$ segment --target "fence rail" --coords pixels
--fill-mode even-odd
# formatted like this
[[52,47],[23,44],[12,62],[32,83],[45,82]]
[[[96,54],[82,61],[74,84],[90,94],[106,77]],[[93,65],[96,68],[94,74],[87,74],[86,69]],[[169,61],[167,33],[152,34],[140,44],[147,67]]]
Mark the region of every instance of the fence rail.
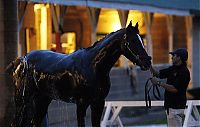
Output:
[[[114,121],[119,127],[123,127],[123,124],[119,116],[120,111],[125,107],[144,107],[146,106],[146,102],[144,101],[107,101],[105,104],[106,109],[105,112],[103,119],[101,123],[101,127],[104,127],[113,125]],[[197,106],[200,106],[200,100],[191,100],[187,101],[187,107],[185,111],[185,117],[183,125],[183,127],[185,127],[200,126],[200,114],[197,108]],[[164,101],[152,101],[151,106],[164,106]],[[110,116],[111,114],[111,118]]]

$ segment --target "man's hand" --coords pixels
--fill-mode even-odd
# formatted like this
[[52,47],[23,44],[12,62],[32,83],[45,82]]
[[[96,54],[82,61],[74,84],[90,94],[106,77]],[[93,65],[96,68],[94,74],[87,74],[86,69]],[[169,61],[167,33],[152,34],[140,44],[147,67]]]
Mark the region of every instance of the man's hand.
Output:
[[153,85],[159,85],[159,82],[157,78],[156,77],[152,77],[151,81]]
[[155,77],[152,77],[151,81],[153,85],[157,85],[162,87],[166,90],[172,93],[176,93],[179,91],[172,85],[171,85],[164,83],[160,81]]

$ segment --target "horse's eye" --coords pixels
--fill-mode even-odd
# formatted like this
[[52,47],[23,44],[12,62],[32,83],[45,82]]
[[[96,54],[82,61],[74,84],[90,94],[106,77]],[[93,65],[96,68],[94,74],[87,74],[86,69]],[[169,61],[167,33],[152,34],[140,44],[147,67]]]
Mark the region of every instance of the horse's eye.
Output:
[[129,46],[129,42],[126,42],[125,45],[128,46]]

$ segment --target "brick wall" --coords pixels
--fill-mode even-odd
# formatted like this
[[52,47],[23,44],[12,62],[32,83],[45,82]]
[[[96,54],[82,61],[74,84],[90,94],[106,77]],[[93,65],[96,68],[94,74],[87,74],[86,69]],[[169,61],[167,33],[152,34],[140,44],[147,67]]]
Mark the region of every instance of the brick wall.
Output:
[[174,49],[182,47],[185,48],[187,47],[187,39],[186,30],[185,17],[178,16],[174,16],[173,18],[174,24],[174,41],[173,39],[174,43]]
[[153,58],[154,64],[163,63],[168,63],[168,39],[167,22],[166,15],[162,14],[154,14],[154,16],[152,24],[152,32],[151,30],[152,35],[153,51]]
[[77,49],[80,48],[85,47],[83,48],[90,46],[91,44],[91,27],[89,23],[89,19],[88,17],[86,8],[80,7],[68,7],[67,10],[67,12],[65,16],[64,23],[64,31],[67,32],[76,32]]
[[[153,53],[154,59],[153,57],[154,64],[164,63],[168,63],[169,55],[168,56],[169,49],[168,38],[167,21],[167,15],[161,14],[154,14],[154,16],[152,24],[152,29],[151,34],[152,32],[153,49]],[[185,48],[187,47],[186,32],[185,17],[177,16],[173,16],[174,33],[173,38],[173,47],[174,49],[182,47]]]

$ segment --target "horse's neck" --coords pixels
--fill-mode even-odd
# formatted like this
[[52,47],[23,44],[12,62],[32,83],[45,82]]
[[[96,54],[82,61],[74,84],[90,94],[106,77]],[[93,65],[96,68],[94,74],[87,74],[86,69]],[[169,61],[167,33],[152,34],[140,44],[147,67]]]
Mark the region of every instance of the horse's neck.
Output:
[[111,38],[113,39],[108,38],[108,41],[110,42],[105,42],[101,48],[99,48],[99,50],[96,55],[93,61],[93,64],[96,71],[100,71],[102,73],[109,73],[110,71],[110,70],[119,58],[121,54],[120,41],[122,41],[118,38]]

